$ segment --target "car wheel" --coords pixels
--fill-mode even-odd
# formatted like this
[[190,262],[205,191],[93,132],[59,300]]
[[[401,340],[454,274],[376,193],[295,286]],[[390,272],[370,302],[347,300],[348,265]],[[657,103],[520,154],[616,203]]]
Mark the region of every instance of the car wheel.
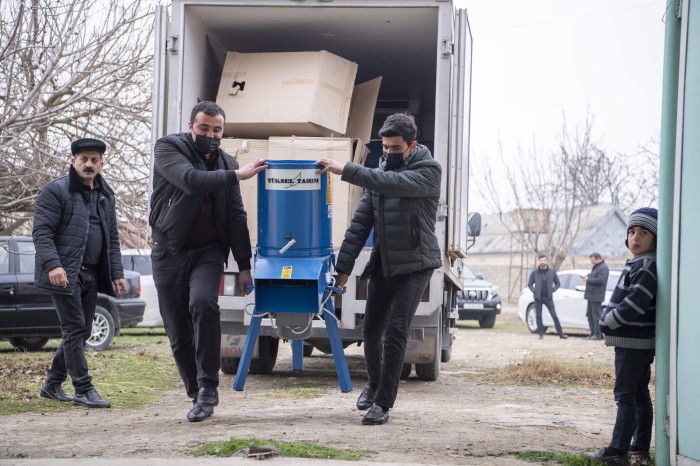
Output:
[[479,319],[479,324],[480,328],[493,328],[495,324],[496,318],[496,316],[486,316]]
[[110,346],[116,331],[114,320],[109,312],[104,308],[100,306],[96,306],[94,319],[92,325],[92,332],[86,343],[87,348],[93,350],[103,350]]
[[[526,322],[528,329],[531,333],[537,333],[537,325],[536,312],[534,304],[530,304],[527,308],[526,313]],[[545,333],[548,327],[544,327]]]
[[404,363],[402,366],[402,370],[400,376],[400,380],[404,380],[408,379],[411,373],[412,369],[412,365],[409,363]]
[[48,342],[49,338],[47,337],[17,337],[9,339],[10,344],[20,351],[27,351],[41,348]]
[[229,375],[236,374],[237,372],[240,361],[240,358],[226,357],[220,357],[220,363],[221,371],[225,374]]
[[270,374],[272,371],[276,362],[279,344],[279,339],[267,336],[260,336],[258,342],[259,358],[251,360],[249,371],[250,374]]

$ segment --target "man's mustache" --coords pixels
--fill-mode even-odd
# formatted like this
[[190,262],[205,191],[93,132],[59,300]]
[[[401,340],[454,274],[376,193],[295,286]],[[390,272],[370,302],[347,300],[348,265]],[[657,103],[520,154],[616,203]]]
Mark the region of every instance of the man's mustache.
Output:
[[88,167],[87,167],[83,169],[83,172],[86,173],[93,173],[95,172],[94,168]]

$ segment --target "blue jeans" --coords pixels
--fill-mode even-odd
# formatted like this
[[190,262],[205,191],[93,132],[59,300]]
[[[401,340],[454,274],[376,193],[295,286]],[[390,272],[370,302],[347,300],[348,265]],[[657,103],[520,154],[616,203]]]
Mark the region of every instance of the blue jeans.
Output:
[[384,277],[379,258],[368,285],[368,294],[363,327],[364,350],[370,386],[375,390],[374,403],[386,408],[392,408],[397,395],[407,342],[409,328],[422,296],[430,280],[433,270],[429,269],[391,277]]
[[226,253],[217,241],[201,247],[181,250],[177,255],[170,254],[161,244],[154,244],[151,253],[154,282],[157,290],[160,311],[175,361],[189,397],[196,398],[199,387],[217,388],[219,381],[221,334],[220,313],[218,302],[218,291],[224,268]]
[[97,275],[97,269],[81,270],[77,276],[78,281],[72,295],[52,294],[52,299],[57,311],[61,326],[62,340],[55,354],[46,379],[46,385],[61,385],[70,374],[76,394],[83,394],[94,388],[92,384],[85,355],[85,343],[92,333],[92,325],[95,312],[98,280]]
[[649,385],[651,372],[650,368],[656,351],[652,349],[646,350],[615,347],[615,371],[616,377],[614,389],[614,397],[617,404],[617,415],[610,446],[625,452],[629,451],[630,444],[641,450],[649,450],[650,446],[653,421],[653,407],[650,396]]
[[538,333],[541,337],[544,333],[544,327],[542,321],[542,305],[544,304],[547,308],[551,316],[555,326],[558,336],[563,334],[562,328],[559,321],[555,310],[554,303],[552,298],[546,298],[544,299],[535,299],[534,303],[536,312],[536,318]]

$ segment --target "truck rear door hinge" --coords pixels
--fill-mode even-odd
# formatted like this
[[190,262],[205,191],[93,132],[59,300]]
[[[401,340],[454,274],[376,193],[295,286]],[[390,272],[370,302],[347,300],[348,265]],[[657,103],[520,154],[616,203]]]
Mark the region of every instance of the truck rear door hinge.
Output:
[[169,40],[168,41],[169,43],[168,50],[171,55],[175,55],[178,54],[178,43],[179,37],[177,36],[170,36]]
[[448,205],[443,201],[439,201],[438,208],[437,216],[437,220],[443,220],[447,218],[448,214]]
[[442,56],[443,58],[447,58],[451,56],[454,52],[454,43],[449,39],[443,39],[442,42]]

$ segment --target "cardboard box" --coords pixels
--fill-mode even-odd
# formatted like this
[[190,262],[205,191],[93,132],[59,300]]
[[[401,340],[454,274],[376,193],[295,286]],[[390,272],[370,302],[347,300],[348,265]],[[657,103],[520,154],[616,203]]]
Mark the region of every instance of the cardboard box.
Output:
[[273,135],[328,136],[345,134],[358,64],[325,51],[317,52],[227,53],[216,102],[226,111],[225,137],[264,139]]
[[[354,161],[364,162],[369,151],[360,139],[340,138],[285,137],[273,137],[267,140],[222,139],[221,148],[237,158],[239,165],[243,166],[256,158],[268,158],[272,160],[317,160],[321,158],[332,158],[341,162]],[[334,247],[339,247],[362,193],[362,188],[341,181],[339,175],[331,175],[333,212],[332,227],[332,242]],[[248,222],[252,245],[257,245],[257,181],[253,179],[241,182],[241,189],[244,205],[248,214]]]

